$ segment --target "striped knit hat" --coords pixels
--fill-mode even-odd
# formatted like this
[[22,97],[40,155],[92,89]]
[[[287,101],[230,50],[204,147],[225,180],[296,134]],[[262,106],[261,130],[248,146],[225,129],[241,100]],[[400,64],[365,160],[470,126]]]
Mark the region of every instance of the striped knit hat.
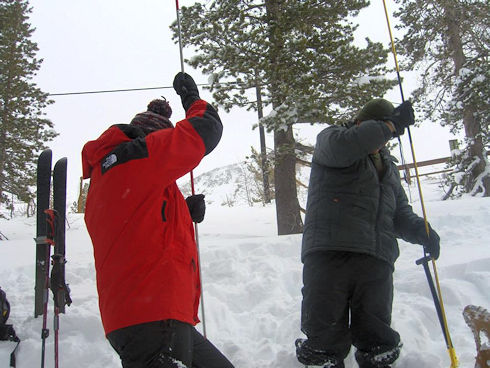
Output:
[[138,127],[142,129],[145,134],[148,134],[161,129],[172,128],[174,127],[169,119],[171,117],[172,111],[171,107],[165,99],[155,99],[150,102],[147,107],[147,111],[137,114],[132,120],[130,124]]

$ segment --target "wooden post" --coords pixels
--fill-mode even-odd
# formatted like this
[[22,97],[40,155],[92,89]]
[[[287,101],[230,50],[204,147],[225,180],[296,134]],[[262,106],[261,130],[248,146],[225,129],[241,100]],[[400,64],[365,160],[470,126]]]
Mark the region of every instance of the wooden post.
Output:
[[83,177],[80,177],[79,195],[77,205],[77,213],[83,213]]

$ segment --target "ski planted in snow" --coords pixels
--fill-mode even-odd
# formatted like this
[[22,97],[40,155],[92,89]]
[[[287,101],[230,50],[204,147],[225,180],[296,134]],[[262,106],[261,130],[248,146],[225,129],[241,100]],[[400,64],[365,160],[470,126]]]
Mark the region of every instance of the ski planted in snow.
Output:
[[[49,290],[53,293],[54,306],[55,356],[55,367],[58,368],[58,347],[59,313],[65,313],[65,305],[71,305],[70,291],[65,279],[65,238],[67,159],[63,157],[57,161],[51,174],[52,156],[51,150],[47,149],[39,155],[37,170],[37,215],[36,244],[36,275],[35,298],[35,317],[41,314],[43,315],[43,324],[41,336],[42,340],[42,348],[41,367],[44,367],[45,357],[45,348],[46,340],[49,336],[49,329],[47,329],[47,322]],[[51,192],[51,178],[53,185],[53,207],[50,206]],[[55,248],[51,257],[51,247]],[[52,267],[50,275],[50,264]]]
[[50,286],[53,296],[55,307],[59,313],[65,313],[65,305],[71,305],[70,291],[65,279],[65,235],[66,213],[66,193],[67,171],[67,158],[61,158],[55,165],[53,173],[53,204],[54,210],[57,214],[58,220],[54,238],[54,253],[52,257],[52,266]]
[[65,305],[71,305],[70,290],[65,279],[65,235],[66,213],[66,196],[67,162],[67,158],[62,158],[56,162],[53,173],[53,212],[56,217],[54,237],[54,253],[52,257],[52,267],[50,281],[50,287],[53,294],[54,306],[54,331],[55,335],[54,339],[54,343],[55,368],[58,368],[59,316],[60,313],[65,313]]
[[47,241],[46,234],[46,215],[45,211],[49,208],[50,198],[51,175],[52,153],[50,149],[46,149],[39,156],[37,164],[37,207],[36,230],[36,236],[35,240],[36,244],[35,283],[35,303],[34,318],[43,314],[46,284],[46,280],[49,270],[49,259],[50,245]]

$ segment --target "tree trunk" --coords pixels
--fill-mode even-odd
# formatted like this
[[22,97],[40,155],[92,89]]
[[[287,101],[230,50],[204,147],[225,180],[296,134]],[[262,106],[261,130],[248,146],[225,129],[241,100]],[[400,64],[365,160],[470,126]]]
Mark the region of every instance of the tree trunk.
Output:
[[274,170],[275,186],[276,211],[278,230],[278,235],[302,233],[303,227],[302,219],[300,213],[300,207],[297,195],[296,178],[296,159],[293,147],[295,144],[292,127],[293,126],[289,125],[287,131],[281,130],[274,131],[275,155],[275,165]]
[[[475,107],[470,104],[465,104],[463,112],[463,123],[465,130],[465,135],[468,139],[469,145],[468,149],[471,157],[478,157],[479,163],[474,166],[465,185],[465,192],[470,193],[475,186],[478,176],[484,172],[486,167],[486,154],[481,135],[481,127],[480,123],[474,119]],[[445,3],[444,7],[446,24],[448,28],[448,47],[455,67],[454,72],[457,77],[467,61],[464,53],[461,35],[462,31],[460,27],[454,4]],[[490,196],[490,177],[486,176],[482,181],[484,196]]]
[[[0,128],[0,204],[3,204],[3,199],[4,191],[6,183],[6,177],[4,174],[6,159],[6,136],[5,129]],[[6,124],[6,110],[3,111],[0,120],[0,125],[5,126]]]
[[[295,165],[296,161],[295,152],[295,142],[292,128],[289,124],[286,131],[275,127],[274,134],[274,141],[275,161],[274,170],[276,215],[277,219],[278,235],[294,234],[301,233],[303,227],[296,187],[296,174]],[[269,78],[271,86],[272,107],[277,108],[280,104],[285,96],[281,96],[280,88],[281,76],[281,57],[283,54],[284,39],[279,25],[280,23],[281,5],[284,0],[266,0],[265,3],[269,20],[269,37],[271,44],[269,59],[271,67]]]
[[[468,193],[472,192],[477,181],[478,176],[484,172],[486,167],[486,154],[481,135],[481,126],[474,120],[474,112],[475,110],[473,106],[466,106],[464,112],[463,122],[465,129],[465,133],[466,137],[471,139],[469,143],[469,152],[472,157],[478,157],[479,161],[472,169],[468,180],[465,186],[465,191]],[[490,196],[490,177],[487,175],[482,181],[483,188],[481,190],[484,196]]]
[[267,155],[265,137],[265,132],[263,124],[259,120],[263,118],[263,112],[262,97],[261,88],[258,79],[256,79],[256,87],[257,107],[259,122],[260,145],[261,159],[262,178],[263,190],[263,203],[270,203],[271,201],[269,178],[268,170],[269,171],[267,159]]

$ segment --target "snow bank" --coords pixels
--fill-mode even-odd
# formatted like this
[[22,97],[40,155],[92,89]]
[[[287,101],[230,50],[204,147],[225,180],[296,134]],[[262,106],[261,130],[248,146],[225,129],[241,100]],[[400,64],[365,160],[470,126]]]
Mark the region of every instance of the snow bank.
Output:
[[[302,283],[301,278],[302,266],[299,259],[301,235],[276,236],[275,213],[274,207],[223,207],[212,204],[208,209],[206,220],[199,227],[207,337],[223,351],[238,368],[288,368],[301,367],[294,356],[294,340],[302,335],[299,328]],[[472,304],[490,308],[490,248],[487,241],[490,236],[490,198],[470,198],[441,202],[435,199],[441,195],[435,192],[426,197],[428,218],[441,237],[441,255],[437,265],[451,336],[462,368],[473,368],[476,352],[472,332],[465,324],[462,314],[465,305]],[[60,367],[75,363],[77,367],[98,368],[120,367],[119,360],[104,337],[98,311],[92,248],[82,217],[71,214],[69,218],[70,227],[67,231],[67,279],[72,291],[73,303],[60,318]],[[414,263],[423,254],[419,246],[400,241],[401,255],[396,265],[393,325],[401,334],[404,346],[396,368],[444,368],[449,366],[449,358],[422,267]],[[12,308],[9,323],[13,323],[22,342],[18,351],[18,368],[29,368],[40,365],[42,318],[33,319],[34,273],[34,219],[17,218],[10,221],[0,220],[0,229],[10,240],[0,242],[0,285],[7,293]],[[50,302],[48,325],[52,333],[47,342],[47,367],[54,367],[53,356],[52,301]],[[0,367],[8,367],[8,357],[13,344],[1,342],[0,347]],[[346,367],[357,367],[351,353],[346,361]],[[418,213],[420,205],[417,201],[413,207]]]

